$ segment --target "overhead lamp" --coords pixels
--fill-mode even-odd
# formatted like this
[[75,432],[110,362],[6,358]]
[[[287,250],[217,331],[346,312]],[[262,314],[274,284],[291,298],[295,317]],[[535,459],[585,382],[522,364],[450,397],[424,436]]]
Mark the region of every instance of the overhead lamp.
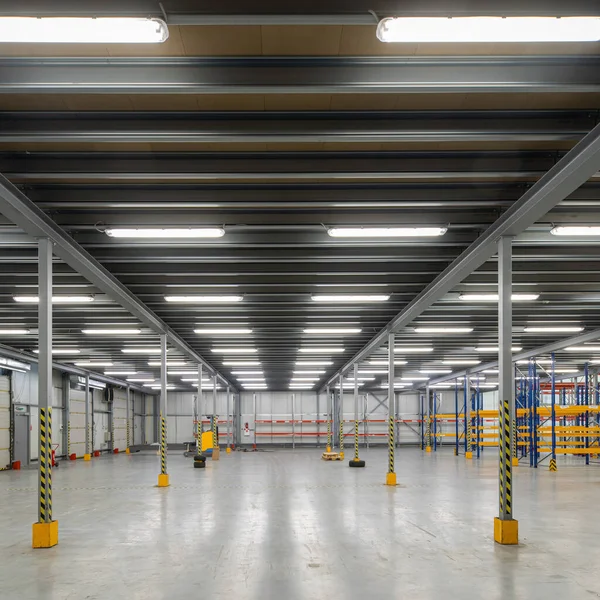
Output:
[[[375,376],[360,376],[360,375],[355,379],[359,382],[364,381],[371,381],[375,380]],[[354,382],[355,380],[353,377],[350,377],[344,381],[350,382]]]
[[429,368],[423,368],[425,369],[420,369],[419,372],[425,374],[449,374],[453,371],[451,369]]
[[[122,348],[121,352],[128,354],[161,354],[161,348],[147,347],[125,347],[127,348]],[[169,351],[167,348],[167,352]]]
[[572,352],[596,352],[600,351],[600,346],[572,346],[564,349],[565,351]]
[[[187,365],[187,361],[167,361],[166,366],[169,367],[183,367]],[[148,366],[158,367],[162,365],[161,361],[148,361]]]
[[430,378],[426,376],[402,376],[401,379],[403,381],[428,381]]
[[[500,298],[498,294],[478,293],[466,294],[460,294],[458,298],[462,301],[467,301],[498,302]],[[513,302],[522,301],[533,301],[539,299],[539,294],[519,293],[510,295]]]
[[312,295],[311,300],[315,302],[328,303],[359,303],[382,302],[388,301],[391,295],[373,294],[362,294],[360,295]]
[[487,374],[497,374],[499,373],[499,369],[485,369],[487,370],[483,370],[482,373]]
[[315,382],[319,380],[321,378],[317,377],[297,377],[293,376],[291,380],[293,382]]
[[251,390],[263,390],[268,389],[268,387],[265,383],[265,385],[243,385],[244,389]]
[[198,371],[196,370],[183,370],[169,371],[168,369],[167,374],[170,375],[197,375]]
[[[82,350],[70,348],[53,348],[51,352],[54,355],[63,355],[80,354]],[[39,354],[40,350],[38,349],[34,349],[32,353]]]
[[253,330],[248,328],[204,328],[200,329],[194,329],[194,333],[201,335],[247,335],[252,334]]
[[417,333],[424,334],[447,334],[470,333],[473,331],[473,327],[418,327],[413,330]]
[[316,375],[314,374],[321,375],[326,373],[326,371],[324,370],[294,370],[293,374],[294,376],[299,375],[297,376],[310,375]]
[[[395,382],[394,384],[394,388],[398,388],[401,389],[405,388],[412,387],[412,383],[401,383]],[[387,383],[383,383],[378,387],[382,389],[387,389],[389,388],[389,384]]]
[[106,375],[121,376],[125,376],[134,375],[138,372],[136,371],[105,371],[104,374]]
[[258,352],[256,348],[246,347],[216,347],[211,349],[212,353],[227,354],[254,354]]
[[432,389],[451,389],[452,386],[447,384],[431,384],[429,387]]
[[443,360],[442,363],[448,365],[476,365],[481,363],[482,362],[478,360],[462,359],[446,359],[448,360]]
[[[144,387],[147,387],[154,390],[160,390],[162,389],[162,385],[156,384],[144,384]],[[167,391],[168,390],[173,390],[177,389],[177,385],[170,384],[166,386]]]
[[165,300],[168,302],[177,303],[234,303],[243,301],[243,296],[235,295],[221,295],[217,296],[193,295],[187,295],[185,296],[165,296]]
[[242,377],[237,379],[241,382],[262,382],[266,381],[264,376],[262,377]]
[[[369,365],[378,366],[387,366],[389,361],[385,360],[371,360],[367,362]],[[398,366],[407,365],[409,361],[405,360],[394,360],[394,365]]]
[[337,335],[356,334],[361,333],[362,329],[360,328],[305,328],[302,333],[309,334]]
[[518,365],[526,365],[532,362],[542,365],[543,364],[551,364],[553,360],[549,359],[525,359],[516,361],[517,366]]
[[[499,351],[499,347],[492,347],[480,346],[482,347],[477,347],[476,346],[475,351],[482,353],[498,353]],[[520,352],[522,349],[522,347],[513,346],[511,349],[512,352]]]
[[525,333],[539,333],[543,334],[560,333],[575,333],[583,331],[584,328],[579,326],[560,326],[554,327],[550,326],[546,327],[542,326],[527,326],[523,329]]
[[474,16],[470,17],[388,17],[381,20],[377,27],[377,38],[383,42],[418,43],[490,43],[523,42],[594,42],[600,40],[600,18],[592,16],[562,17],[545,17],[537,16],[515,17],[491,16]]
[[306,360],[297,360],[295,364],[296,367],[301,366],[330,366],[334,363],[332,361]]
[[0,43],[77,43],[81,44],[98,43],[106,44],[161,43],[167,40],[169,34],[167,25],[163,20],[154,18],[110,17],[97,18],[93,17],[30,17],[4,16],[0,19]]
[[[181,381],[184,382],[197,383],[199,378],[195,377],[197,378],[181,378]],[[205,385],[210,385],[214,382],[213,381],[212,379],[202,379],[202,384]]]
[[553,372],[550,368],[548,372],[550,373],[554,372],[556,374],[572,374],[577,373],[581,370],[574,368],[556,368]]
[[0,336],[7,336],[24,335],[28,335],[32,332],[28,329],[0,329]]
[[219,238],[225,235],[225,231],[221,228],[163,228],[155,229],[149,228],[143,228],[137,229],[124,228],[120,229],[106,229],[105,232],[109,237],[120,238],[153,239],[209,238]]
[[83,329],[81,333],[88,335],[136,335],[141,333],[141,329]]
[[145,378],[142,377],[138,378],[127,378],[128,383],[129,382],[144,383],[150,383],[155,381],[155,378]]
[[259,366],[261,365],[260,361],[255,360],[253,361],[247,361],[239,360],[241,361],[234,360],[232,361],[223,361],[222,365],[227,366],[246,367],[246,366],[250,367]]
[[416,346],[412,347],[395,347],[394,352],[402,354],[421,353],[426,353],[433,352],[434,348],[432,347],[425,347]]
[[345,352],[345,348],[341,347],[302,347],[297,350],[301,353],[318,354],[341,353]]
[[[69,304],[88,303],[94,301],[94,296],[88,295],[80,295],[76,296],[52,296],[52,304]],[[13,298],[15,302],[24,303],[30,303],[34,304],[39,303],[39,296],[14,296]]]
[[330,237],[343,238],[373,238],[396,237],[436,237],[444,235],[448,228],[436,227],[380,227],[348,228],[334,227],[327,230]]
[[96,361],[83,361],[79,362],[74,362],[75,366],[86,367],[110,367],[114,366],[112,362]]
[[480,388],[494,388],[498,386],[498,383],[479,383],[478,386]]
[[241,375],[263,375],[263,371],[259,370],[260,371],[255,371],[249,370],[251,371],[232,371],[232,375],[236,376]]
[[361,374],[387,374],[389,370],[379,369],[360,369],[358,373]]
[[596,236],[600,236],[600,226],[558,226],[551,229],[550,234],[557,236],[574,236],[579,237]]

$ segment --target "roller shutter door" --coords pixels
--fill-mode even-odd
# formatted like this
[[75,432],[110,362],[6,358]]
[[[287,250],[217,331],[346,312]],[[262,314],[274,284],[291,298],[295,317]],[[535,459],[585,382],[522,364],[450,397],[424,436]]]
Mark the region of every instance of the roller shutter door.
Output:
[[85,390],[70,390],[70,445],[69,454],[75,454],[79,458],[84,456],[85,452]]
[[3,375],[0,379],[0,470],[7,469],[10,465],[10,410],[11,406],[10,399],[10,378]]
[[127,391],[123,389],[114,389],[113,400],[113,436],[114,443],[113,448],[123,451],[127,448],[127,438],[126,434],[127,420]]

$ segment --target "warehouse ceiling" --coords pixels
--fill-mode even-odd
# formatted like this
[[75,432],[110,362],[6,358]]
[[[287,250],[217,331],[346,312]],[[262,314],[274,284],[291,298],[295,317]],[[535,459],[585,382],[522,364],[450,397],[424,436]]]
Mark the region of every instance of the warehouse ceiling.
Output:
[[[203,2],[200,15],[195,2],[164,1],[171,36],[162,46],[0,44],[0,171],[214,367],[238,386],[235,371],[263,370],[270,390],[288,390],[293,370],[318,371],[315,389],[336,372],[600,121],[600,44],[383,44],[376,40],[374,17],[400,13],[440,14],[442,2],[305,2],[288,12],[276,2],[221,2]],[[600,173],[514,240],[514,292],[539,295],[536,300],[514,303],[514,345],[528,351],[557,338],[523,331],[527,325],[599,328],[600,238],[563,238],[549,233],[555,225],[600,223]],[[99,371],[135,371],[139,379],[159,377],[151,355],[122,353],[123,347],[158,347],[158,336],[57,258],[55,266],[55,295],[93,295],[93,303],[55,306],[54,347],[80,352],[60,360],[111,362]],[[399,334],[398,377],[440,367],[447,358],[490,360],[495,355],[474,350],[497,345],[496,303],[460,300],[461,293],[496,293],[497,267],[493,257]],[[31,352],[37,345],[37,305],[14,302],[14,296],[37,294],[36,242],[5,220],[0,229],[0,328],[29,328],[29,335],[2,335],[2,343]],[[223,227],[225,235],[211,240],[110,238],[105,230],[122,228]],[[438,227],[448,229],[443,236],[399,239],[336,238],[327,234],[330,227]],[[504,14],[599,14],[597,2],[561,3],[507,2],[495,3]],[[89,14],[162,16],[156,2],[88,3]],[[26,11],[15,1],[0,1],[1,14],[48,14],[42,3],[28,2]],[[165,296],[239,296],[239,302],[172,303]],[[414,330],[427,325],[474,328],[467,334],[426,334]],[[81,330],[115,327],[141,329],[138,335],[98,336]],[[194,329],[250,328],[251,335],[194,334]],[[389,295],[388,301],[348,303],[342,295]],[[78,2],[56,2],[52,14],[81,14]],[[578,367],[594,353],[581,354],[561,353],[560,362]],[[309,328],[347,328],[361,332],[340,335],[304,333]],[[256,348],[256,354],[221,356],[214,347]],[[223,364],[233,360],[259,361],[260,366],[236,367]],[[475,3],[462,2],[460,14],[473,14]],[[343,352],[315,354],[318,347],[343,348]],[[330,364],[295,368],[296,360]],[[384,378],[378,373],[367,385],[375,390]],[[184,361],[184,355],[172,349],[168,361]],[[334,296],[333,302],[315,302],[317,295]],[[168,382],[189,387],[174,374]],[[415,354],[414,346],[434,349]]]

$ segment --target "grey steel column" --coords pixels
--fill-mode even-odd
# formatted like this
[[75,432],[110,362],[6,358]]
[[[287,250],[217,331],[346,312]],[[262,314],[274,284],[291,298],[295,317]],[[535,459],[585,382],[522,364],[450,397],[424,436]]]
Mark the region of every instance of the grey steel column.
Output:
[[292,446],[295,450],[295,395],[296,394],[292,393],[291,398],[291,416],[292,438]]
[[253,445],[253,449],[256,449],[257,431],[257,414],[256,393],[253,393],[253,401],[254,423],[254,432],[253,439],[254,437]]
[[40,238],[38,242],[39,292],[39,302],[38,313],[39,317],[38,394],[39,420],[39,459],[38,463],[39,475],[38,482],[39,512],[38,523],[48,523],[52,521],[52,462],[51,458],[52,440],[51,412],[52,406],[52,259],[52,244],[48,238]]
[[386,480],[386,485],[396,485],[396,478],[394,462],[395,458],[395,448],[394,435],[395,431],[394,414],[394,402],[393,402],[395,391],[395,334],[391,332],[388,336],[388,470]]
[[160,412],[160,446],[161,468],[158,486],[165,487],[169,485],[169,478],[167,470],[167,433],[168,411],[167,388],[167,338],[166,334],[160,334],[160,360],[161,364],[160,368],[161,376]]
[[338,405],[339,417],[339,450],[343,459],[344,449],[344,407],[343,384],[343,375],[340,371],[339,380],[339,401]]
[[231,387],[227,386],[226,405],[226,445],[228,450],[230,450],[231,444],[231,440],[230,436],[231,430],[230,424],[231,402],[231,397],[230,388]]
[[[219,447],[219,442],[217,430],[218,426],[217,419],[217,379],[216,374],[213,374],[213,453],[215,448]],[[214,453],[213,458],[214,460]]]
[[354,411],[355,415],[354,426],[354,461],[359,461],[359,404],[358,381],[358,363],[355,363],[353,368],[354,382]]
[[202,364],[198,364],[198,376],[197,393],[196,412],[196,416],[197,454],[202,454],[202,434],[203,430],[202,419],[202,406],[203,384],[202,382],[203,372]]
[[432,424],[431,397],[429,385],[430,384],[426,383],[426,389],[425,393],[427,413],[427,426],[426,430],[427,434],[426,451],[431,453],[432,445]]
[[63,417],[63,454],[69,459],[71,453],[70,450],[71,445],[70,438],[70,379],[67,373],[62,373],[62,395]]
[[[513,427],[515,413],[515,399],[513,386],[512,353],[512,262],[511,249],[512,239],[508,237],[501,237],[498,243],[498,292],[499,296],[498,313],[499,359],[499,397],[500,409],[499,430],[500,434],[499,453],[500,486],[499,493],[499,521],[512,521],[513,506],[512,469]],[[495,525],[495,540],[500,543],[517,544],[516,531],[507,536],[502,522]]]
[[85,379],[85,411],[86,409],[85,421],[86,433],[85,431],[86,439],[86,447],[85,454],[91,456],[93,453],[93,448],[91,432],[92,425],[93,415],[90,414],[90,397],[89,374],[86,374]]

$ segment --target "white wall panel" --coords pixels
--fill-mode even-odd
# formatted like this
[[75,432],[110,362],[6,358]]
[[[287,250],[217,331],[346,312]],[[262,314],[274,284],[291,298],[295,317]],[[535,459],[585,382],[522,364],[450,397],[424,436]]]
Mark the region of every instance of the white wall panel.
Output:
[[80,459],[85,453],[85,391],[77,389],[70,389],[70,422],[71,426],[70,439],[70,453],[74,453]]
[[123,452],[127,447],[127,409],[128,393],[126,389],[120,388],[115,388],[113,391],[113,400],[112,404],[113,418],[113,432],[114,439],[113,444],[113,448]]
[[1,376],[0,379],[0,470],[10,467],[10,425],[11,419],[10,378],[7,376]]

